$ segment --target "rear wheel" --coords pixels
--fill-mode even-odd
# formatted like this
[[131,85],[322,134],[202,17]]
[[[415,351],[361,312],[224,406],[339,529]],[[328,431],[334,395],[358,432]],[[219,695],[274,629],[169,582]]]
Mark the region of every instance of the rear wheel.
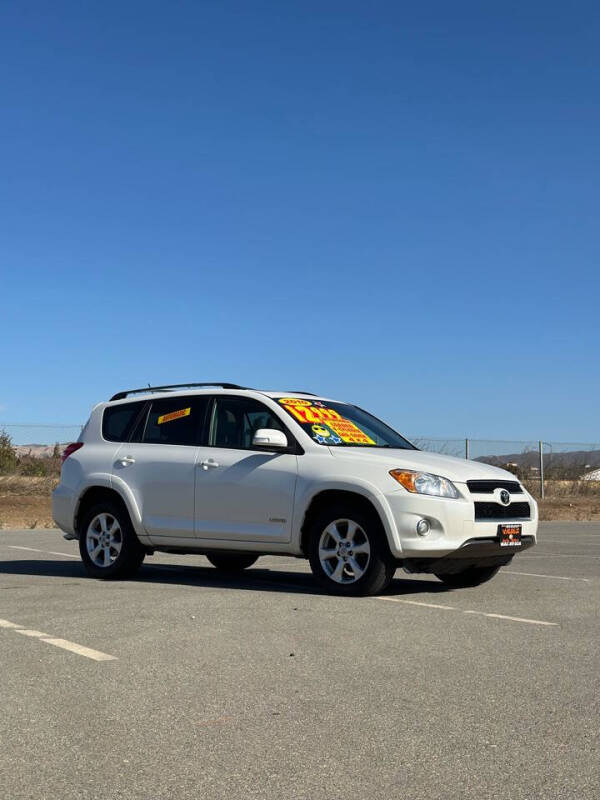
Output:
[[84,513],[80,527],[79,544],[81,557],[87,572],[93,577],[107,579],[125,578],[131,576],[140,566],[146,553],[136,535],[126,510],[118,503],[108,499],[94,505]]
[[490,580],[496,575],[501,566],[492,566],[490,567],[470,567],[458,573],[448,574],[436,574],[436,577],[443,582],[450,588],[465,588],[477,586]]
[[209,554],[207,557],[211,564],[222,572],[231,573],[240,572],[254,564],[258,560],[258,556],[251,554]]
[[357,508],[339,506],[328,509],[320,514],[313,523],[309,541],[309,559],[312,571],[316,579],[329,593],[354,596],[377,594],[385,589],[390,582],[396,569],[396,564],[387,548],[378,518]]

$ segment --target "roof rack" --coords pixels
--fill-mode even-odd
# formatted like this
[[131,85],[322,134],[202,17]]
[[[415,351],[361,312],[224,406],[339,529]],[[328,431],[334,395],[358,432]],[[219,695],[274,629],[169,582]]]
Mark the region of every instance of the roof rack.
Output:
[[311,396],[320,396],[317,394],[312,392],[308,392],[301,390],[292,390],[287,393],[289,394],[303,394]]
[[174,390],[179,389],[211,386],[220,387],[226,389],[244,389],[248,388],[231,383],[217,382],[203,382],[199,383],[189,383],[168,385],[156,386],[150,386],[118,392],[111,397],[109,401],[114,401],[123,399],[132,394],[147,393],[169,390]]

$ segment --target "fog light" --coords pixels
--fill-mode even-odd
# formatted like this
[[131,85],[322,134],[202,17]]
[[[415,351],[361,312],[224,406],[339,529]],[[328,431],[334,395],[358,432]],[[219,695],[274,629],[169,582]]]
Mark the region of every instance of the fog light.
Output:
[[430,532],[431,526],[428,520],[424,519],[420,519],[416,526],[417,535],[422,536],[426,536]]

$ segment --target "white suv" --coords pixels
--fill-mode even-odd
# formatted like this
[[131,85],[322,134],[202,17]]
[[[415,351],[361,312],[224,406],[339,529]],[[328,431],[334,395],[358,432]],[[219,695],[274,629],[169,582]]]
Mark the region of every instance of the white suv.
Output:
[[421,451],[383,422],[356,406],[301,392],[262,392],[227,383],[166,386],[120,392],[94,408],[79,440],[65,451],[60,483],[53,494],[53,518],[68,538],[78,538],[82,560],[92,577],[121,578],[133,573],[153,551],[204,554],[216,568],[232,573],[251,566],[262,555],[291,555],[308,559],[316,579],[332,593],[363,596],[384,590],[399,565],[411,572],[431,572],[450,587],[474,586],[488,580],[517,553],[536,543],[537,503],[512,474],[486,464]]

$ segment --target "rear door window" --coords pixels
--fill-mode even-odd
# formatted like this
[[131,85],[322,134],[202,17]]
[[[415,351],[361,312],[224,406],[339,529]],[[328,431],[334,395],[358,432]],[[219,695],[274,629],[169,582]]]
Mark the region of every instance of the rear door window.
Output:
[[208,401],[208,396],[190,396],[186,397],[163,398],[152,401],[141,439],[145,443],[195,446],[199,443],[204,423]]
[[105,440],[115,442],[123,442],[128,441],[129,436],[134,425],[145,403],[143,400],[137,402],[127,403],[108,407],[104,410],[102,422],[102,435]]

